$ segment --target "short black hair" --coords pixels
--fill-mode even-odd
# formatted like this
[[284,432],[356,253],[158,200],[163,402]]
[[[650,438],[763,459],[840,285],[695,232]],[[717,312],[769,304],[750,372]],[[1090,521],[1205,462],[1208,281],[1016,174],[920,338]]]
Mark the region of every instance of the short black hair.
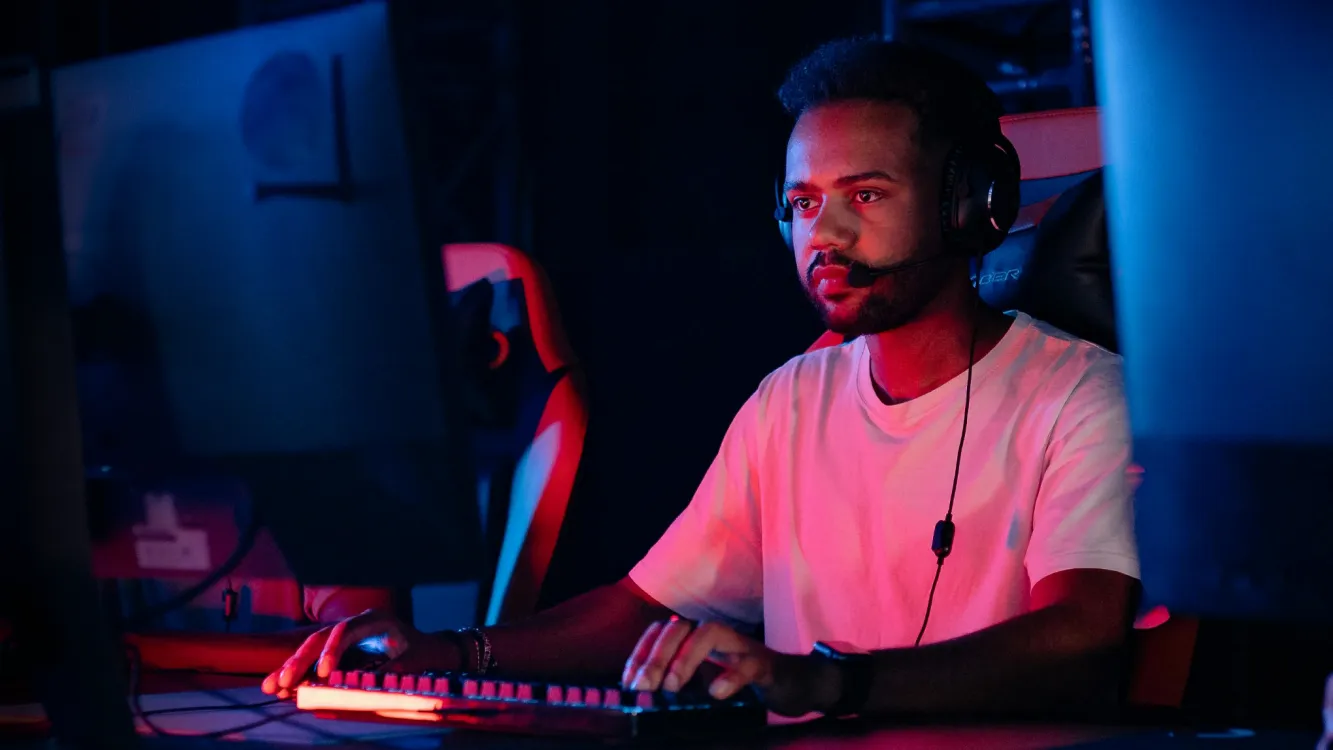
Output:
[[915,113],[918,123],[918,143],[949,143],[997,128],[1003,108],[999,98],[980,76],[956,60],[931,49],[872,37],[837,39],[824,44],[792,67],[778,92],[778,97],[787,113],[796,119],[809,110],[825,104],[851,100],[869,100],[904,104]]

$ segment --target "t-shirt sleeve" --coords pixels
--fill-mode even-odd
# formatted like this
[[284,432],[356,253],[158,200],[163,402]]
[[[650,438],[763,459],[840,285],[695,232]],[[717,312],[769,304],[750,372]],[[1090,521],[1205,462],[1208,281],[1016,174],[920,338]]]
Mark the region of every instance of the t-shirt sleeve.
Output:
[[654,599],[683,617],[699,620],[718,620],[742,627],[758,624],[762,618],[762,567],[757,460],[759,425],[758,393],[750,398],[732,421],[719,450],[690,503],[630,574],[630,579]]
[[368,609],[389,609],[393,603],[391,592],[385,589],[337,586],[303,586],[303,607],[305,616],[313,623],[333,623],[361,613]]
[[1057,417],[1046,455],[1046,466],[1036,500],[1031,539],[1025,561],[1030,580],[1033,584],[1056,572],[1075,569],[1112,570],[1138,579],[1139,565],[1134,529],[1131,471],[1131,436],[1119,358],[1107,358],[1092,365],[1075,387]]

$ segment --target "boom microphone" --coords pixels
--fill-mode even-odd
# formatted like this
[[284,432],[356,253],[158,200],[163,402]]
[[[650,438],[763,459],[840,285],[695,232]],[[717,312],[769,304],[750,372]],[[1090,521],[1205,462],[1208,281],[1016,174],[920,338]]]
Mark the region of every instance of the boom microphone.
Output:
[[858,288],[870,287],[876,278],[925,264],[951,256],[941,252],[922,259],[913,260],[884,266],[872,266],[858,262],[851,262],[847,277],[847,285]]

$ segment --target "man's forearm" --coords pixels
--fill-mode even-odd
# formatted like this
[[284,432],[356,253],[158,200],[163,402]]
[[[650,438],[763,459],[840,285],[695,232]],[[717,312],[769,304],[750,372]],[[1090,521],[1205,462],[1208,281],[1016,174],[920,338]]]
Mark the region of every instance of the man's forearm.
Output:
[[594,590],[524,620],[486,629],[499,670],[505,673],[539,675],[545,678],[593,678],[619,680],[626,661],[638,640],[649,625],[670,615],[670,611],[635,594],[625,582]]
[[918,648],[884,650],[873,653],[874,677],[864,714],[1006,714],[1098,714],[1114,709],[1118,701],[1124,638],[1112,635],[1092,636],[1071,609],[1053,605],[957,639]]

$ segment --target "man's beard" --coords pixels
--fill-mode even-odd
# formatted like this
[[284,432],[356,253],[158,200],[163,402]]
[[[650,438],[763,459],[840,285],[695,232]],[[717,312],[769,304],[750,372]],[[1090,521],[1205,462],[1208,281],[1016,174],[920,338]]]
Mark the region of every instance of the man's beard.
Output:
[[828,329],[849,339],[896,329],[916,319],[925,307],[938,297],[956,269],[951,259],[941,258],[937,261],[899,271],[875,278],[859,305],[851,310],[841,309],[829,310],[808,281],[803,285],[807,295],[816,308]]

